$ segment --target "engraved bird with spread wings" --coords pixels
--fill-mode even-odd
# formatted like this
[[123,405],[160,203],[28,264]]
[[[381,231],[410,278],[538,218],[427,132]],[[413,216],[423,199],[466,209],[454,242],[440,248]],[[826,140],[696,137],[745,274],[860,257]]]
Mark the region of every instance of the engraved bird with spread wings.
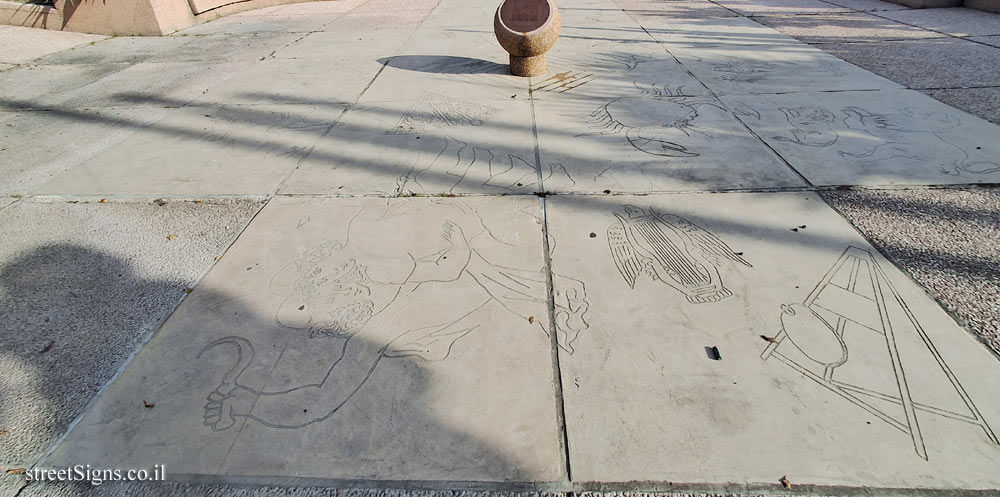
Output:
[[633,290],[639,275],[645,274],[683,293],[690,303],[718,302],[732,295],[731,291],[724,287],[718,269],[724,258],[751,267],[753,266],[713,234],[683,218],[673,215],[656,213],[652,208],[648,210],[628,204],[624,208],[625,216],[615,213],[618,222],[608,228],[608,239],[612,257],[621,274]]

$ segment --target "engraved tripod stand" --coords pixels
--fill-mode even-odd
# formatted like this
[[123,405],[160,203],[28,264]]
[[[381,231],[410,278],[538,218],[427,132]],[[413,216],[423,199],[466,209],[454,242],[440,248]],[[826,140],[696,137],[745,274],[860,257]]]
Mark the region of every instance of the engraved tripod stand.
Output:
[[[996,436],[909,308],[887,277],[872,254],[867,250],[852,246],[847,248],[802,303],[782,306],[782,329],[761,354],[761,358],[766,360],[773,356],[802,374],[896,428],[910,435],[915,450],[922,459],[928,459],[917,415],[930,414],[979,426],[993,444],[1000,444]],[[858,328],[881,334],[892,366],[897,389],[889,394],[833,378],[835,370],[849,361],[845,333],[852,322]],[[907,380],[898,340],[907,327],[914,331],[963,403],[965,412],[913,401]],[[904,420],[897,419],[878,406],[873,400],[894,404],[902,408]],[[779,348],[787,339],[801,354],[783,353]]]

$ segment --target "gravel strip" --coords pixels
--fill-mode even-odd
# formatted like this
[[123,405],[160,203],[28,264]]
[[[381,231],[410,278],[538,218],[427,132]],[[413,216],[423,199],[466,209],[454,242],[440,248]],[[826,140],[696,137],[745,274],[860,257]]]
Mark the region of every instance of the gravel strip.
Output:
[[885,253],[892,258],[930,291],[949,310],[953,312],[983,341],[996,353],[1000,355],[1000,189],[950,190],[931,190],[826,192],[824,196]]

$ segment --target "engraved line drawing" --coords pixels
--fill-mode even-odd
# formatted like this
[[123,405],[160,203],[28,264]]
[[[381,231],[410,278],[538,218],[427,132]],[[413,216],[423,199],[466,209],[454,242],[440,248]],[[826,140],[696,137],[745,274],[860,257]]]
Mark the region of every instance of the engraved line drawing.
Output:
[[703,106],[715,107],[720,110],[726,110],[717,102],[711,99],[626,97],[613,100],[592,112],[587,123],[592,130],[574,135],[578,137],[601,135],[619,134],[623,131],[629,143],[637,150],[650,155],[673,157],[698,157],[700,153],[690,150],[679,142],[694,132],[710,139],[714,137],[709,130],[693,125],[700,115],[698,109]]
[[554,75],[531,85],[531,92],[539,92],[541,91],[562,93],[576,88],[585,84],[599,76],[594,73],[587,73],[568,70]]
[[[498,241],[480,215],[478,225],[464,227],[448,219],[440,227],[441,249],[428,254],[410,255],[410,268],[402,281],[377,281],[363,262],[337,256],[349,241],[328,240],[303,253],[297,260],[276,272],[271,285],[287,294],[273,317],[279,327],[308,334],[308,340],[342,340],[342,345],[321,380],[281,390],[266,390],[260,385],[243,384],[240,377],[254,362],[255,348],[248,339],[236,336],[223,337],[205,346],[199,354],[223,345],[237,349],[235,365],[225,371],[217,388],[208,394],[204,410],[204,424],[214,431],[226,430],[244,418],[272,428],[297,429],[326,419],[335,414],[363,387],[381,361],[410,356],[429,361],[446,361],[457,341],[484,326],[488,319],[474,317],[480,311],[509,312],[547,335],[551,333],[546,318],[550,303],[544,271],[507,267],[489,262],[474,245],[477,239]],[[570,354],[578,334],[590,327],[586,317],[589,305],[583,282],[554,273],[553,314],[558,345]],[[468,290],[464,306],[439,300],[450,285]],[[407,202],[386,209],[381,219],[410,212]]]
[[[919,425],[919,417],[934,415],[979,426],[993,444],[1000,444],[996,436],[909,308],[870,251],[853,246],[849,246],[802,302],[782,306],[781,322],[782,328],[760,356],[764,360],[774,357],[819,384],[911,437],[914,449],[920,458],[928,459],[924,438]],[[913,348],[900,347],[901,341],[911,332],[918,337],[921,345],[937,366],[937,371],[950,385],[956,396],[952,405],[946,406],[914,401],[905,371],[917,367],[922,373],[933,365],[907,362],[902,350],[914,355]],[[838,368],[850,367],[849,359],[850,343],[857,347],[879,343],[885,346],[895,381],[895,388],[889,392],[854,381],[839,381],[836,376]],[[787,340],[794,349],[783,346]],[[895,407],[887,410],[887,403]]]
[[[505,157],[497,156],[488,148],[474,146],[450,136],[442,136],[443,144],[441,151],[430,156],[419,156],[416,160],[416,164],[397,178],[396,194],[439,192],[443,190],[447,193],[491,189],[505,193],[515,193],[525,191],[531,191],[537,187],[538,178],[535,166],[519,156],[508,153]],[[543,181],[553,188],[572,186],[575,182],[562,164],[550,163],[543,173]],[[450,186],[427,188],[421,183],[421,174],[432,170],[437,172],[436,178],[445,177],[450,178]]]
[[779,63],[759,61],[735,60],[727,62],[713,64],[709,67],[713,72],[720,73],[719,78],[723,80],[746,83],[760,83],[772,79],[792,77],[819,77],[842,76],[843,72],[838,64],[830,61],[823,61],[814,67],[803,67],[801,63],[791,62]]
[[775,140],[795,143],[799,145],[814,147],[826,147],[835,144],[840,136],[831,128],[836,120],[836,116],[828,110],[813,107],[803,106],[795,108],[780,107],[779,110],[785,115],[787,122],[793,126],[792,137],[780,136],[774,136]]
[[420,134],[448,128],[463,126],[481,126],[486,118],[501,111],[501,109],[471,102],[461,101],[430,93],[426,93],[418,97],[420,101],[411,106],[404,114],[397,125],[386,134]]
[[615,213],[618,222],[611,225],[607,233],[611,255],[620,273],[630,288],[634,289],[639,275],[645,275],[656,281],[660,281],[682,293],[689,303],[700,303],[719,302],[733,294],[724,286],[718,270],[724,259],[751,267],[752,265],[734,252],[716,236],[697,225],[679,216],[657,213],[651,207],[648,211],[633,205],[627,205],[623,208],[625,215]]
[[[827,147],[838,145],[837,155],[866,166],[876,165],[884,161],[896,159],[913,161],[917,163],[938,163],[942,174],[957,175],[962,173],[985,174],[1000,172],[1000,162],[989,160],[973,160],[969,152],[948,139],[945,134],[961,126],[961,119],[957,116],[939,112],[921,110],[911,107],[903,107],[892,113],[876,113],[858,106],[850,106],[840,109],[843,117],[839,118],[835,112],[824,108],[804,106],[795,108],[779,107],[785,118],[792,127],[791,136],[783,135],[772,136],[774,140],[810,147]],[[858,131],[878,141],[875,145],[869,145],[870,139],[858,136]],[[861,148],[847,149],[853,143],[862,143]]]
[[844,123],[848,128],[865,132],[885,142],[861,153],[838,152],[841,156],[860,159],[865,163],[874,163],[895,158],[902,158],[923,161],[939,160],[940,150],[935,150],[928,157],[927,148],[927,141],[931,136],[949,149],[954,151],[955,157],[949,162],[942,163],[941,172],[947,174],[956,174],[967,172],[983,174],[1000,171],[1000,163],[989,161],[970,161],[970,156],[965,150],[944,138],[940,133],[961,126],[961,120],[953,115],[907,107],[894,114],[877,114],[855,106],[843,108],[845,115]]

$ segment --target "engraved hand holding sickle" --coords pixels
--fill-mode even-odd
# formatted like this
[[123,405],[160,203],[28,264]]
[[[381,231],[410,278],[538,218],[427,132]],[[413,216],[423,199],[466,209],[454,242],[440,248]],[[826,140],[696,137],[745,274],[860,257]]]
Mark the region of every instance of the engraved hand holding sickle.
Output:
[[678,216],[657,213],[651,208],[647,211],[639,207],[628,205],[624,208],[625,216],[615,213],[618,223],[608,228],[608,239],[612,256],[622,276],[633,290],[640,274],[645,274],[683,293],[690,303],[718,302],[732,295],[731,291],[724,287],[718,269],[724,258],[751,267],[749,263],[730,249],[724,242],[700,227]]
[[[488,306],[498,306],[520,317],[526,325],[550,334],[549,323],[540,317],[547,315],[549,306],[547,282],[541,271],[502,267],[485,260],[469,242],[489,232],[485,229],[470,237],[459,224],[446,220],[440,229],[444,248],[421,257],[410,256],[412,268],[401,282],[379,282],[367,277],[367,268],[351,259],[345,264],[325,264],[325,260],[335,255],[344,245],[329,241],[305,253],[293,266],[302,275],[294,283],[295,299],[285,298],[275,318],[278,325],[295,331],[308,331],[308,339],[342,338],[342,343],[325,375],[317,382],[278,391],[265,391],[240,382],[240,375],[254,362],[254,346],[243,337],[225,337],[208,344],[202,352],[225,344],[236,346],[237,362],[224,375],[218,387],[208,395],[204,410],[204,424],[219,432],[233,426],[238,419],[249,419],[272,428],[300,428],[329,418],[357,393],[376,369],[380,361],[387,358],[414,357],[434,362],[447,359],[456,341],[479,328],[483,320],[470,317]],[[561,289],[552,295],[558,345],[572,353],[572,340],[589,325],[584,317],[589,307],[583,282],[553,274]],[[452,285],[469,289],[467,302],[443,305],[439,297]],[[389,295],[387,303],[375,305],[369,296],[376,294]]]

